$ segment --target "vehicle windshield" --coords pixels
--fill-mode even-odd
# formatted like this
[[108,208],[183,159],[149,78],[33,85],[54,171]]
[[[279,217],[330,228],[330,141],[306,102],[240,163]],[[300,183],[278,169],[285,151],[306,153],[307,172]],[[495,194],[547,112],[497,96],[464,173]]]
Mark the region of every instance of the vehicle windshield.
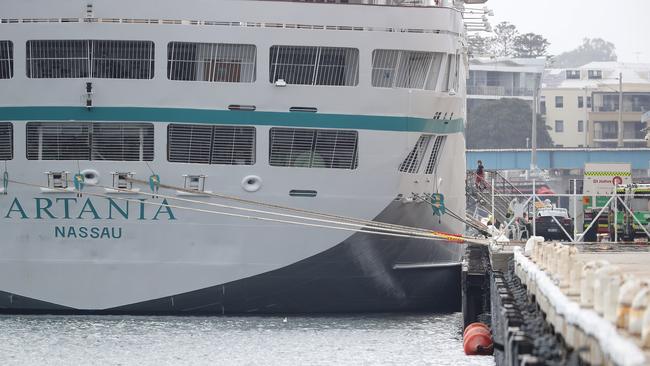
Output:
[[566,210],[567,209],[560,209],[556,208],[554,209],[543,209],[539,211],[538,212],[538,217],[543,217],[552,216],[559,217],[568,218],[568,214]]

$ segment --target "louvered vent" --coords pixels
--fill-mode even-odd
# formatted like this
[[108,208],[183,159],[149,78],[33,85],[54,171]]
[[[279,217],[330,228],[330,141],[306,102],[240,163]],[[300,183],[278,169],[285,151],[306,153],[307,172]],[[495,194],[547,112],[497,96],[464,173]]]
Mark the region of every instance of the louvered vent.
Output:
[[426,174],[433,174],[434,171],[438,164],[438,160],[444,146],[445,141],[447,136],[437,136],[435,139],[431,154],[427,165]]
[[349,169],[356,169],[358,165],[358,131],[340,130],[290,129],[286,128],[271,128],[270,133],[270,165],[274,166],[291,167],[322,168]]
[[100,122],[96,123],[86,122],[29,122],[27,126],[27,160],[84,160],[107,161],[153,161],[154,131],[153,124]]
[[9,79],[13,77],[13,43],[10,41],[0,41],[0,79]]
[[400,172],[409,173],[417,173],[419,169],[423,159],[426,151],[431,140],[432,135],[421,135],[417,142],[409,154],[406,158],[401,164],[399,170]]
[[6,122],[2,122],[0,125],[0,160],[4,160],[4,161],[13,159],[13,127],[12,123]]
[[169,162],[208,164],[235,165],[253,165],[255,161],[256,132],[254,127],[226,126],[214,126],[183,124],[169,124],[168,129],[168,158]]

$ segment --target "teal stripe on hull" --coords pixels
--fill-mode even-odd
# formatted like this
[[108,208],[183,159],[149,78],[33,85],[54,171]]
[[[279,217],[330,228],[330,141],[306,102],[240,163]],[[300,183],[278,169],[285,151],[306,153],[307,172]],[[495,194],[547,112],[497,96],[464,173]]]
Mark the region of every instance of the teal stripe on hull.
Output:
[[328,114],[300,112],[275,112],[241,111],[194,109],[165,108],[117,107],[95,107],[88,109],[81,107],[0,107],[0,120],[5,121],[143,121],[221,124],[260,125],[300,127],[353,129],[366,130],[422,132],[448,134],[464,132],[464,126],[463,119],[439,120],[410,117]]

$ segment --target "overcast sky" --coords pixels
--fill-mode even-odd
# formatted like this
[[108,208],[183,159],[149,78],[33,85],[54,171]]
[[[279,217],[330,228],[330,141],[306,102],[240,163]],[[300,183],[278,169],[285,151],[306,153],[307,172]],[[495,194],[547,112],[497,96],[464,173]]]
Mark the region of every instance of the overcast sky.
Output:
[[615,44],[619,61],[630,62],[643,62],[650,63],[650,27],[644,27],[650,20],[650,0],[544,0],[540,1],[526,0],[489,0],[486,5],[494,11],[495,15],[490,21],[493,26],[502,21],[508,21],[516,25],[521,33],[531,32],[541,34],[551,42],[550,53],[555,55],[576,48],[584,37],[595,38],[602,38]]

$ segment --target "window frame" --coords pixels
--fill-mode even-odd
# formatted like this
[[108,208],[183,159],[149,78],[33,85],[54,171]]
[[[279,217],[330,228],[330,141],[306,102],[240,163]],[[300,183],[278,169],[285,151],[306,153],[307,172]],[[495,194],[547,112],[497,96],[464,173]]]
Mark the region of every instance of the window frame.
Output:
[[[7,72],[8,77],[2,77],[4,74],[0,72],[0,80],[9,80],[14,78],[15,74],[15,49],[13,41],[9,40],[0,40],[0,57],[5,50],[7,54],[7,59],[0,58],[0,71],[2,70],[2,65],[5,64],[7,65]],[[4,46],[7,49],[3,49]]]
[[[156,55],[156,43],[150,40],[82,39],[32,39],[26,41],[25,74],[28,79],[95,79],[118,80],[151,80],[155,78]],[[122,57],[110,57],[115,55],[110,52],[132,52],[136,58]],[[56,53],[67,48],[68,55],[72,52],[78,53],[74,56],[62,57],[56,56]],[[121,63],[128,64],[127,71],[120,77],[118,70]],[[137,54],[141,52],[148,52],[148,58],[137,58]],[[123,50],[128,46],[134,47],[138,46],[143,48],[139,49]],[[58,74],[53,76],[44,71],[51,72],[58,70]],[[146,66],[141,69],[134,68],[134,65]],[[78,69],[68,70],[73,64]],[[43,64],[49,64],[46,68]],[[145,77],[137,77],[138,74]],[[38,55],[33,55],[40,51]]]
[[[254,166],[257,162],[257,129],[255,126],[245,125],[197,124],[193,123],[168,123],[166,130],[166,159],[168,163],[181,164],[196,164],[207,165],[230,166]],[[232,129],[235,134],[237,130],[247,130],[252,133],[252,140],[250,144],[251,149],[249,156],[250,162],[241,164],[235,163],[228,164],[215,162],[217,159],[218,152],[216,149],[219,138],[217,134],[219,128]],[[191,151],[188,151],[188,160],[174,159],[173,161],[172,152],[173,147],[172,140],[173,129],[177,127],[182,128],[191,128],[210,129],[209,144],[207,147],[207,161],[201,161],[198,157],[193,159]],[[233,152],[231,157],[231,161],[235,161],[235,153]],[[233,136],[233,146],[236,142],[236,136]],[[187,131],[182,131],[181,133],[187,133]],[[194,130],[189,133],[194,133]]]
[[565,131],[564,126],[564,120],[555,120],[555,122],[554,131],[557,133],[562,133]]
[[[274,84],[283,79],[287,85],[304,86],[333,87],[358,87],[360,80],[360,52],[359,48],[351,47],[341,47],[298,45],[278,45],[272,45],[269,49],[269,83]],[[315,54],[308,53],[306,57],[309,58],[313,56],[313,62],[297,63],[281,63],[280,61],[282,50],[294,50],[291,52],[315,52]],[[343,80],[342,84],[320,82],[324,73],[321,74],[323,67],[328,67],[333,68],[340,67],[342,72],[338,77]],[[335,52],[343,52],[343,58],[352,57],[351,71],[346,63],[340,64],[331,64],[323,63],[325,57],[342,56],[333,54],[324,54],[323,50]],[[295,76],[294,70],[298,68],[305,68],[308,74],[299,76],[312,81],[308,82],[296,82],[283,76],[283,71],[289,76]],[[279,71],[277,70],[285,66],[290,72],[283,70]],[[352,83],[347,83],[348,78],[352,78]],[[296,58],[292,56],[292,61]],[[305,56],[304,54],[297,57]],[[349,76],[348,72],[352,72]]]
[[564,108],[564,97],[562,96],[555,96],[555,107],[558,108]]
[[[9,146],[8,146],[9,155],[7,156],[0,155],[0,161],[9,161],[14,160],[15,156],[15,139],[14,126],[12,122],[6,122],[2,121],[4,122],[0,122],[0,129],[5,128],[3,127],[8,127],[9,137]],[[3,151],[0,149],[0,153]]]
[[[345,129],[329,129],[307,128],[277,127],[273,127],[269,129],[268,160],[269,166],[279,168],[295,168],[318,169],[334,169],[344,171],[354,171],[358,169],[359,165],[359,133],[357,130]],[[328,165],[330,166],[315,166],[317,152],[322,143],[327,148],[328,147],[326,137],[324,137],[323,141],[319,140],[319,134],[330,134],[333,133],[343,133],[348,135],[341,138],[354,138],[354,143],[351,156],[342,156],[350,161],[346,166],[336,166],[342,163],[335,163],[334,158],[336,154],[336,146],[330,153],[332,161],[328,164],[323,159],[323,154],[319,154],[319,158],[323,161],[323,165]],[[281,149],[273,148],[278,146],[274,144],[275,131],[281,131],[285,133],[289,132],[293,133],[291,140],[292,147],[289,156],[285,157],[281,156],[277,158],[276,154],[282,155]],[[302,134],[301,138],[306,138],[311,133],[310,147],[309,150],[305,149],[294,154],[295,138],[296,134]],[[305,153],[309,153],[309,162],[308,166],[295,163],[301,158],[304,164]],[[278,136],[278,140],[286,139],[286,136]],[[286,164],[276,163],[283,160],[287,160]],[[343,147],[345,153],[346,146]],[[308,142],[305,139],[303,143]]]
[[[127,162],[150,162],[155,160],[155,127],[153,122],[94,122],[44,121],[30,121],[25,124],[25,156],[28,161],[68,161],[75,160],[88,161]],[[125,151],[132,148],[125,140],[134,136],[122,133],[121,159],[101,158],[96,158],[107,145],[102,145],[102,139],[109,139],[114,146],[108,149],[115,149],[115,137],[94,132],[94,128],[107,127],[115,127],[140,128],[137,159],[124,158],[129,155]],[[67,141],[61,142],[61,131],[50,130],[49,134],[56,137],[57,158],[44,158],[44,152],[43,125],[48,128],[69,129],[80,129],[79,133],[75,135],[71,134],[66,137]],[[74,155],[69,158],[60,158],[64,154]],[[84,142],[86,146],[79,145],[79,139]],[[149,133],[144,135],[145,128]],[[35,141],[33,133],[37,134]],[[54,152],[47,152],[47,154],[54,154]],[[109,151],[107,155],[115,152]],[[105,134],[110,132],[104,130]],[[94,141],[92,136],[96,136]]]
[[[166,74],[167,80],[182,82],[226,83],[229,84],[233,83],[238,84],[251,84],[257,82],[258,70],[258,48],[256,44],[248,43],[223,43],[175,41],[171,41],[167,43],[166,54],[167,63],[166,64]],[[179,61],[172,58],[175,45],[189,46],[188,45],[197,47],[196,51],[198,54],[198,47],[209,47],[209,52],[208,56],[224,56],[219,54],[221,47],[225,48],[234,46],[245,47],[249,47],[248,51],[244,50],[245,56],[252,56],[252,65],[249,63],[244,63],[243,56],[239,63],[229,62],[221,62],[216,59],[208,59],[212,62],[208,68],[213,67],[215,71],[218,64],[239,65],[239,81],[217,80],[206,80],[205,75],[206,66],[203,67],[204,73],[204,78],[198,79],[199,72],[195,70],[195,79],[174,78],[173,71],[174,62],[194,63],[198,65],[206,62],[207,58],[203,61],[197,60],[192,61],[184,60]],[[250,78],[246,78],[242,78],[243,70],[245,65],[253,69]],[[245,53],[252,50],[252,55],[246,54]],[[216,77],[216,72],[208,75]],[[249,81],[240,81],[245,79]]]

